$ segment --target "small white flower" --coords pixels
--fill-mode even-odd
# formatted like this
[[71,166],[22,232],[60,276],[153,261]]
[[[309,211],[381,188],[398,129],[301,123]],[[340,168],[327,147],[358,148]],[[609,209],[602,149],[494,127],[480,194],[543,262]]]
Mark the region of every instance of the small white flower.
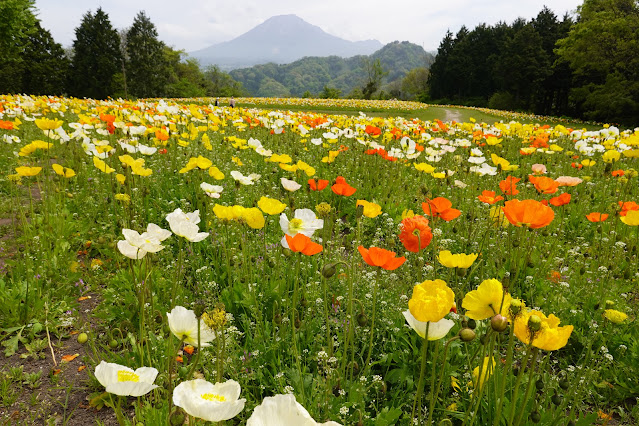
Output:
[[214,198],[220,198],[220,194],[223,190],[224,188],[223,187],[218,185],[214,185],[204,182],[200,183],[200,187],[209,197]]
[[285,189],[290,192],[294,192],[300,189],[302,185],[292,180],[287,179],[282,177],[281,179],[281,183],[284,188]]

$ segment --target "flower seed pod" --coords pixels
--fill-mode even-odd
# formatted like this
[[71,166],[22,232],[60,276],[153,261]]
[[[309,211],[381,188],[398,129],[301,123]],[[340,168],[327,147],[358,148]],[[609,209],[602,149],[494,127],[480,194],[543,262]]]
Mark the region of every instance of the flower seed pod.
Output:
[[534,423],[539,423],[541,420],[541,415],[538,411],[534,410],[536,411],[531,412],[530,417],[531,421]]
[[524,305],[523,302],[519,299],[512,299],[511,301],[510,308],[510,312],[513,317],[516,317],[521,311]]
[[559,380],[558,385],[559,383],[560,388],[565,391],[566,390],[568,390],[570,385],[568,380],[566,378],[562,378],[564,379]]
[[544,389],[544,383],[542,379],[538,379],[535,383],[535,385],[536,389],[540,391]]
[[465,342],[469,342],[473,340],[476,336],[476,335],[475,331],[469,328],[462,328],[459,333],[461,340]]
[[368,319],[365,313],[361,312],[357,315],[357,323],[362,327],[366,327],[368,324]]
[[556,406],[562,405],[561,404],[563,399],[562,396],[555,393],[551,398],[552,403]]
[[540,330],[542,322],[540,317],[536,315],[531,315],[529,318],[528,323],[528,327],[531,332],[536,332]]

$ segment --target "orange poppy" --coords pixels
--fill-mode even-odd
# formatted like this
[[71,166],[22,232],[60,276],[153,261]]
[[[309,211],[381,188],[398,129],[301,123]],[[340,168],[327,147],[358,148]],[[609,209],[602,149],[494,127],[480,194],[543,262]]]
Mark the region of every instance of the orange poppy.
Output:
[[432,200],[427,199],[426,203],[422,203],[422,208],[426,216],[432,216],[433,218],[440,217],[445,221],[450,221],[458,217],[461,213],[461,211],[457,209],[453,209],[451,201],[443,197],[438,197]]
[[312,242],[309,237],[301,233],[297,233],[296,235],[292,237],[285,233],[285,237],[289,247],[293,252],[300,252],[305,255],[310,256],[320,253],[323,249],[322,245]]
[[158,140],[162,141],[166,141],[169,139],[169,135],[167,131],[163,129],[160,129],[155,131],[155,136]]
[[551,223],[554,218],[554,213],[552,209],[538,201],[529,199],[521,201],[515,199],[506,202],[502,210],[510,223],[518,227],[525,226],[534,229],[545,227]]
[[511,176],[508,176],[508,177],[500,182],[499,186],[501,191],[506,195],[516,195],[520,192],[516,188],[516,184],[522,179]]
[[572,162],[571,165],[571,167],[579,169],[579,170],[583,168],[583,165],[582,164],[578,164],[574,162]]
[[408,217],[402,220],[401,225],[402,230],[399,236],[399,239],[407,250],[415,253],[429,245],[432,239],[432,234],[428,219],[423,216],[415,215],[417,216]]
[[312,179],[308,179],[308,184],[311,190],[316,191],[320,191],[326,188],[329,182],[328,180],[318,179],[320,180]]
[[550,204],[551,204],[556,207],[565,205],[569,203],[571,199],[571,195],[567,193],[562,193],[562,194],[556,197],[554,197],[549,200]]
[[14,128],[14,123],[10,121],[6,121],[0,120],[0,129],[9,130],[15,129]]
[[381,129],[375,126],[371,125],[367,125],[365,128],[365,132],[370,135],[375,137],[380,135],[381,133]]
[[603,213],[593,212],[585,216],[590,222],[602,222],[606,220],[609,216],[610,215]]
[[538,192],[544,194],[553,194],[558,191],[559,183],[552,179],[544,176],[539,176],[529,175],[529,182],[533,183]]
[[486,203],[492,205],[504,199],[502,196],[496,196],[496,195],[495,191],[492,191],[484,190],[481,195],[477,197],[481,202]]
[[405,257],[396,257],[396,253],[394,252],[376,247],[371,247],[367,249],[359,245],[358,249],[364,261],[371,266],[377,266],[387,270],[395,270],[405,262]]
[[639,204],[636,203],[631,201],[627,202],[625,202],[619,201],[618,203],[621,208],[621,210],[619,214],[621,216],[626,216],[628,212],[628,211],[635,210],[639,210]]
[[615,177],[620,177],[625,175],[625,171],[620,169],[618,170],[612,171],[612,176]]
[[344,177],[339,176],[336,178],[336,182],[331,188],[334,193],[338,195],[349,196],[353,195],[356,191],[356,189],[347,183]]

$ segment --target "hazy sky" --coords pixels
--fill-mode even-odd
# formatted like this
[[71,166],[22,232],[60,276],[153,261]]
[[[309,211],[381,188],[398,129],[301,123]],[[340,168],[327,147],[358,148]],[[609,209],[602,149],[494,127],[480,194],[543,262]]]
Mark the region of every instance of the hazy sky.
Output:
[[89,10],[95,12],[99,6],[108,14],[113,26],[118,29],[129,27],[138,11],[144,10],[158,30],[160,40],[175,48],[193,51],[224,41],[233,39],[275,15],[294,14],[332,34],[351,41],[376,39],[384,43],[406,40],[421,45],[427,50],[435,50],[448,29],[455,33],[463,24],[471,29],[480,23],[494,24],[500,21],[510,22],[519,17],[531,20],[546,4],[561,18],[565,12],[574,12],[582,0],[482,0],[442,0],[438,1],[412,0],[312,0],[139,0],[36,0],[38,15],[44,27],[50,31],[57,42],[66,47],[71,46],[75,36],[74,30],[80,23],[83,15]]

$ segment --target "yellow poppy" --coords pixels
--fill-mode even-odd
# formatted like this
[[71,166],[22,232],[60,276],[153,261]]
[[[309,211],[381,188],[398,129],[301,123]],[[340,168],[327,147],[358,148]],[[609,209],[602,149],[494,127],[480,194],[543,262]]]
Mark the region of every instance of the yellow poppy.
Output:
[[470,319],[481,320],[490,318],[497,314],[505,316],[509,316],[509,309],[512,298],[509,293],[505,293],[501,282],[495,279],[487,279],[480,284],[477,289],[467,293],[462,302],[462,307],[466,310],[466,314]]
[[425,322],[436,322],[442,319],[445,315],[449,313],[454,304],[455,295],[453,291],[448,287],[446,282],[440,279],[428,280],[414,287],[412,296],[408,303],[408,306],[411,313],[418,321]]

